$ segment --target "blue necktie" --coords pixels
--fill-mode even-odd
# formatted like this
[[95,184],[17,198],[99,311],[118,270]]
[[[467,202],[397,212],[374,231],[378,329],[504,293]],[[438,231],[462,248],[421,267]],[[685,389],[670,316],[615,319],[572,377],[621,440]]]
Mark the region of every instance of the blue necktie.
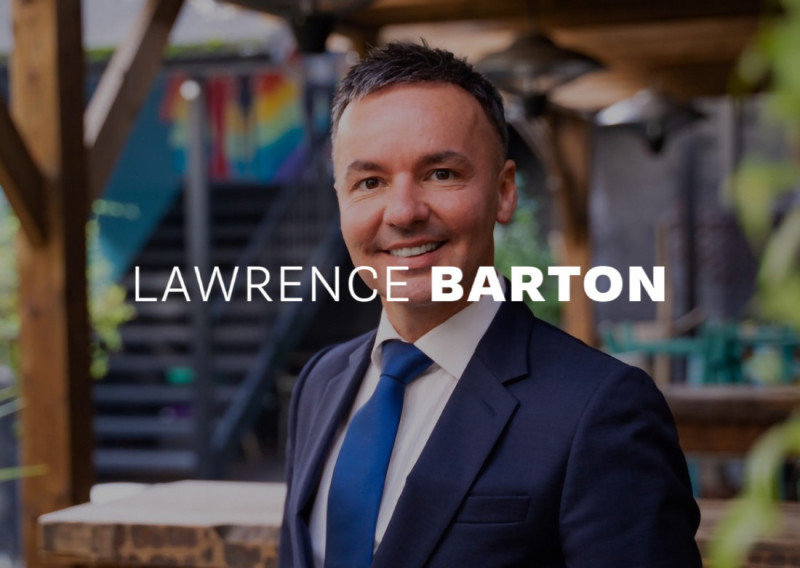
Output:
[[333,473],[328,500],[325,568],[368,568],[372,561],[376,524],[387,470],[402,411],[405,386],[424,371],[433,362],[411,343],[393,340],[383,344],[381,377],[373,395],[354,415],[347,430]]

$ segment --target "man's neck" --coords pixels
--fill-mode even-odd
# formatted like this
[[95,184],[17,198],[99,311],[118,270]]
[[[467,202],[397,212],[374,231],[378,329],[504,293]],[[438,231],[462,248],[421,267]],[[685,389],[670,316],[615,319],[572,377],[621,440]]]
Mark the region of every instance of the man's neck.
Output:
[[412,306],[401,302],[390,302],[382,299],[382,305],[391,324],[404,340],[412,343],[471,304],[465,298],[458,301],[450,302],[433,302],[421,305]]

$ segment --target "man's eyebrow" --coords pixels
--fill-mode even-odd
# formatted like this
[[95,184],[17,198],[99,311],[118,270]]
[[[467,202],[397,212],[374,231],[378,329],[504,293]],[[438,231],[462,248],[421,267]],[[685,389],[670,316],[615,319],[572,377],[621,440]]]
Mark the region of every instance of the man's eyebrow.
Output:
[[377,171],[382,171],[385,169],[378,164],[374,162],[368,161],[356,160],[347,165],[347,171],[366,171],[370,172]]
[[444,150],[444,151],[432,153],[422,157],[418,163],[420,167],[428,166],[450,161],[456,161],[468,166],[472,162],[462,153],[452,150]]
[[[463,154],[453,150],[443,150],[443,151],[431,153],[420,158],[417,163],[419,167],[425,167],[449,161],[456,161],[468,166],[472,162]],[[355,160],[349,164],[346,168],[348,172],[381,172],[386,169],[378,163],[366,160]]]

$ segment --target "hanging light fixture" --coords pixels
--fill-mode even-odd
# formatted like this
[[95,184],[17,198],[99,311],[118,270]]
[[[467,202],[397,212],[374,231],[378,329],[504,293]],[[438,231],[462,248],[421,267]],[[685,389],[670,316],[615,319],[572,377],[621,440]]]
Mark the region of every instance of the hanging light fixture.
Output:
[[521,98],[527,115],[532,116],[540,115],[543,110],[548,93],[555,88],[587,73],[603,69],[603,64],[591,57],[582,53],[557,46],[552,40],[540,33],[531,33],[518,38],[506,49],[489,55],[478,63],[478,69],[502,90]]
[[297,41],[300,51],[304,53],[324,53],[326,40],[332,31],[338,18],[343,15],[371,4],[375,0],[227,0],[244,7],[284,17],[291,27]]
[[595,124],[606,127],[612,127],[617,126],[632,129],[644,138],[648,146],[653,153],[658,153],[662,150],[668,136],[689,124],[705,117],[705,115],[688,104],[681,103],[662,93],[651,89],[642,89],[632,97],[617,102],[597,113],[594,120]]

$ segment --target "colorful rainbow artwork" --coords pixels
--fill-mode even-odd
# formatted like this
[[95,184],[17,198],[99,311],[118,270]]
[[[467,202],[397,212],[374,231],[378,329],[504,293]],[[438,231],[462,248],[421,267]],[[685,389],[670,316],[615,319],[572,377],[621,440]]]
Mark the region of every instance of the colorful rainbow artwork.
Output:
[[[302,87],[285,72],[272,70],[248,75],[212,75],[202,80],[205,95],[207,127],[207,162],[209,179],[216,181],[255,181],[267,183],[282,183],[291,180],[303,163],[308,147],[302,102]],[[179,173],[185,172],[186,162],[188,103],[180,95],[180,87],[186,76],[174,75],[169,77],[160,111],[161,119],[170,123],[169,145],[173,152],[174,166]]]

